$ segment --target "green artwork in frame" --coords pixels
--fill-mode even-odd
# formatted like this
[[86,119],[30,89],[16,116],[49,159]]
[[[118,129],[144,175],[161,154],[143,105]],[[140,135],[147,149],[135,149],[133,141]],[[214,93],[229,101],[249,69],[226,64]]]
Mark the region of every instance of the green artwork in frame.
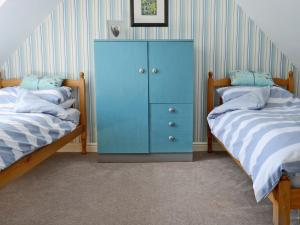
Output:
[[157,0],[141,0],[141,12],[142,10],[141,14],[144,15],[157,15]]
[[130,0],[130,8],[131,26],[134,27],[167,27],[168,25],[168,0]]

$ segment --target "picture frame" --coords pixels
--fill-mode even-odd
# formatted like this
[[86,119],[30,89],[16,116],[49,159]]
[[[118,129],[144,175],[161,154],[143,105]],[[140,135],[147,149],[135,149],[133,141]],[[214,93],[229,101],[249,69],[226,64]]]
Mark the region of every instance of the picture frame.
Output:
[[168,0],[130,0],[130,4],[131,26],[133,27],[168,27]]
[[124,21],[120,20],[107,20],[107,35],[108,39],[126,39],[127,33],[127,31],[126,26]]

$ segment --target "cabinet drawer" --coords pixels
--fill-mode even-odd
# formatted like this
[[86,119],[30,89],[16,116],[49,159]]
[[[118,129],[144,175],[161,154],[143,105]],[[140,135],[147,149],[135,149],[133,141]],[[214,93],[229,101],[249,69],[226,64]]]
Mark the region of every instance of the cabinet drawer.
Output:
[[170,152],[192,152],[193,125],[192,123],[193,119],[193,108],[192,104],[151,104],[150,109],[150,152],[158,153],[161,152],[167,153]]

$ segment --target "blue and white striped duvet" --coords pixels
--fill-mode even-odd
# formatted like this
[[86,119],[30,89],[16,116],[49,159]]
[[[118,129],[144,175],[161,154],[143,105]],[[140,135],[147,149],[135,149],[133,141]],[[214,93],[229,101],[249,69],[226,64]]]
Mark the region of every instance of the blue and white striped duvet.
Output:
[[19,159],[39,148],[49,144],[75,129],[77,125],[79,117],[79,111],[75,109],[71,109],[65,110],[60,106],[41,98],[36,94],[17,87],[6,88],[0,89],[0,170],[2,170],[9,166]]
[[[292,94],[281,88],[277,87],[267,88],[259,89],[262,91],[247,92],[240,95],[234,94],[236,97],[216,108],[209,114],[208,121],[213,134],[219,139],[235,158],[239,160],[245,170],[251,177],[253,181],[253,187],[257,201],[260,201],[268,195],[278,183],[281,176],[285,173],[294,174],[300,172],[300,99],[294,98]],[[238,88],[231,92],[239,92]]]

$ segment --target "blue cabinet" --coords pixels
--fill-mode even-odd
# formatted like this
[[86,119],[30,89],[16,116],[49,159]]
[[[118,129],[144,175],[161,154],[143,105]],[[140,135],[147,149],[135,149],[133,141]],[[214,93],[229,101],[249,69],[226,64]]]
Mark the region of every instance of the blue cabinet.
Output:
[[157,153],[192,153],[193,121],[193,80],[194,74],[193,41],[95,41],[96,96],[98,143],[98,152],[102,154],[117,154],[140,153],[144,154]]

